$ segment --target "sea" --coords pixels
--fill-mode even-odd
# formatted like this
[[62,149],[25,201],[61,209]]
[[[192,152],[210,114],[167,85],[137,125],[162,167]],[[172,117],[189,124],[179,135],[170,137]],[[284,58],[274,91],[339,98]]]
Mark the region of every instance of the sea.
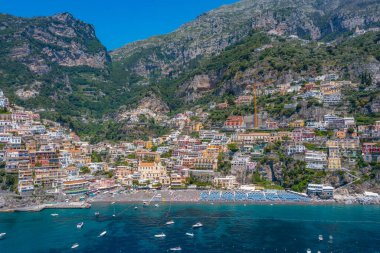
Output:
[[[219,252],[223,253],[260,252],[318,252],[380,252],[380,206],[342,205],[293,205],[269,204],[261,205],[240,203],[236,204],[185,203],[151,205],[144,207],[142,203],[136,204],[95,204],[89,209],[72,209],[44,210],[40,212],[8,213],[0,213],[0,233],[7,233],[0,243],[0,253],[29,252],[134,252]],[[191,226],[200,221],[204,227],[195,229]],[[155,235],[164,233],[167,237],[157,239]],[[164,225],[168,220],[174,220],[174,225]],[[85,222],[80,230],[75,226],[80,222]],[[105,236],[99,237],[103,230],[107,232]],[[73,244],[78,244],[77,248],[71,249]],[[95,216],[94,212],[99,212],[99,216]],[[321,234],[324,240],[318,240]],[[194,236],[185,235],[191,232]]]

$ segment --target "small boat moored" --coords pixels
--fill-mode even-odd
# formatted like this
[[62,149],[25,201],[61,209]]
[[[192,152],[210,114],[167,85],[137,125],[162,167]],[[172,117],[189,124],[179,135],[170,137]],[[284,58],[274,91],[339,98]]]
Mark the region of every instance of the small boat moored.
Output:
[[3,239],[5,237],[6,233],[0,233],[0,239]]
[[199,222],[195,224],[191,227],[194,228],[199,228],[203,227],[203,224]]
[[173,220],[169,220],[171,221],[168,221],[164,224],[167,225],[171,225],[175,223]]
[[104,232],[100,233],[98,237],[102,237],[106,235],[107,233],[107,231],[102,231]]
[[154,235],[154,237],[159,238],[163,238],[167,236],[163,233],[161,233],[159,234]]
[[78,248],[80,246],[78,245],[80,244],[76,243],[72,245],[71,248],[72,249]]
[[179,246],[177,247],[170,248],[170,251],[180,251],[183,249]]
[[188,233],[190,232],[186,233],[187,236],[194,237],[194,233]]
[[99,216],[101,214],[99,212],[95,212],[94,214],[95,216]]
[[83,227],[84,223],[85,222],[81,222],[77,224],[77,228],[80,229]]
[[56,213],[52,213],[51,216],[55,217],[60,215]]
[[309,249],[308,248],[306,252],[308,253],[311,253],[311,250]]
[[323,235],[319,235],[318,238],[319,241],[323,241]]

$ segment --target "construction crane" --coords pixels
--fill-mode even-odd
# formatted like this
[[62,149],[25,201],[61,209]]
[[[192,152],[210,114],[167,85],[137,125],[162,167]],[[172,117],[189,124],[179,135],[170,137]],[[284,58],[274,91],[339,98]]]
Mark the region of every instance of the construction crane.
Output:
[[257,88],[255,83],[253,86],[254,103],[254,114],[253,121],[254,129],[258,129],[259,124],[258,123],[258,117],[257,100]]

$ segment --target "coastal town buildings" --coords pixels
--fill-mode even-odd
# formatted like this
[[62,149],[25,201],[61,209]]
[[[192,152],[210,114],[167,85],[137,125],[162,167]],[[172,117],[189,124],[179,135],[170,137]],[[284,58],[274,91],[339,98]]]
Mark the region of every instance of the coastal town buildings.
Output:
[[[287,112],[295,112],[311,101],[320,105],[325,110],[316,111],[315,115],[280,117],[266,111],[264,106],[253,116],[251,111],[240,115],[226,115],[217,125],[210,121],[211,111],[204,111],[202,107],[192,111],[187,111],[168,117],[160,117],[160,121],[171,130],[164,135],[114,143],[106,141],[92,144],[82,140],[74,133],[54,122],[42,120],[38,114],[19,107],[12,108],[4,93],[0,92],[0,107],[5,112],[0,114],[0,159],[6,172],[17,175],[17,183],[16,192],[24,196],[44,191],[50,194],[63,194],[71,196],[82,196],[120,187],[128,189],[159,189],[163,188],[184,189],[188,187],[234,189],[242,185],[253,182],[257,183],[256,188],[279,183],[283,167],[295,165],[312,170],[339,171],[348,171],[363,163],[380,163],[380,120],[365,125],[359,124],[354,116],[334,110],[344,99],[343,87],[353,84],[335,80],[326,76],[305,81],[279,84],[257,85],[256,96],[276,95],[293,96],[292,100],[287,100],[280,107]],[[237,95],[232,101],[209,104],[208,110],[228,110],[232,107],[243,108],[254,106],[252,86],[247,86],[243,93]],[[306,190],[309,195],[328,198],[333,195],[331,187],[310,183]],[[139,117],[132,113],[128,117],[128,122],[138,125]],[[256,115],[259,122],[257,128],[254,123]]]

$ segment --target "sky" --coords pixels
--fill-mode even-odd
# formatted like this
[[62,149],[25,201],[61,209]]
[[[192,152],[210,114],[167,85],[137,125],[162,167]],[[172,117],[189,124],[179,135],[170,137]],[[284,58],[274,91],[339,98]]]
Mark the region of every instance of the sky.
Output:
[[68,12],[72,14],[77,18],[95,26],[97,36],[104,45],[110,50],[120,47],[130,42],[147,38],[155,35],[168,33],[176,29],[183,24],[194,19],[201,14],[225,4],[231,4],[239,0],[0,0],[0,12],[22,17],[28,17],[52,15],[57,13]]

